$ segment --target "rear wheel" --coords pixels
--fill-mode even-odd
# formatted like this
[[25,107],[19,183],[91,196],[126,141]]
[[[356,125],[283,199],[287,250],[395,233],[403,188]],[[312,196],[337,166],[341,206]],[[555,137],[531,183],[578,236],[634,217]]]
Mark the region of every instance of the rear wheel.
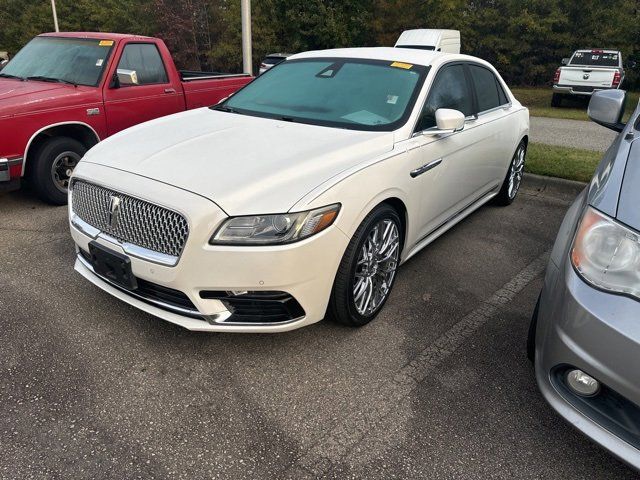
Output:
[[511,204],[515,199],[519,191],[524,173],[526,157],[527,145],[525,140],[522,140],[518,146],[512,160],[500,191],[495,198],[495,204],[507,206]]
[[554,107],[561,107],[562,101],[562,96],[561,94],[553,93],[551,101],[551,106]]
[[56,205],[63,205],[67,203],[67,194],[71,174],[87,150],[83,144],[69,137],[55,137],[47,140],[38,148],[34,154],[32,163],[30,167],[30,178],[38,195],[43,201]]
[[376,317],[386,302],[393,286],[399,262],[402,242],[401,231],[401,222],[396,210],[384,203],[371,212],[357,229],[346,250],[336,276],[329,304],[329,312],[332,317],[342,324],[355,327],[367,324]]

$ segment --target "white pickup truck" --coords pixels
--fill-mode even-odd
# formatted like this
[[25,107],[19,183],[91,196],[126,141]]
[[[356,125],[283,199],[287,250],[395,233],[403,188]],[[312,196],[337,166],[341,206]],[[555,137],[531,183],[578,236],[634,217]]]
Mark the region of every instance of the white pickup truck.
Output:
[[606,89],[618,89],[625,77],[622,61],[622,56],[619,51],[598,49],[590,50],[577,50],[570,58],[562,60],[562,66],[555,73],[553,85],[552,107],[560,107],[564,96],[569,95],[590,96],[596,91]]

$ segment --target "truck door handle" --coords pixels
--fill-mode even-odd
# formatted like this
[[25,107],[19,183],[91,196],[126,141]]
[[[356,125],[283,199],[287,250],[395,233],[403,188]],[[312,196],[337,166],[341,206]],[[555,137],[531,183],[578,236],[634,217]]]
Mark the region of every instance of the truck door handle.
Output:
[[176,92],[177,91],[173,88],[165,88],[164,91],[165,94],[175,94]]

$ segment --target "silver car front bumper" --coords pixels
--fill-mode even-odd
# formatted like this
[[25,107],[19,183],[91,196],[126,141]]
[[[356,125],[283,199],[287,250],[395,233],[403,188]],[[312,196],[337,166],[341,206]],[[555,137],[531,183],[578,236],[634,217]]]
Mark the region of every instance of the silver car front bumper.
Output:
[[[640,471],[640,370],[636,367],[640,354],[640,302],[633,299],[597,290],[586,283],[576,274],[568,259],[560,268],[550,261],[541,300],[536,339],[536,378],[542,393],[551,406],[572,425],[613,454]],[[595,378],[604,385],[599,398],[586,399],[573,394],[564,384],[562,372],[570,368],[578,368]]]

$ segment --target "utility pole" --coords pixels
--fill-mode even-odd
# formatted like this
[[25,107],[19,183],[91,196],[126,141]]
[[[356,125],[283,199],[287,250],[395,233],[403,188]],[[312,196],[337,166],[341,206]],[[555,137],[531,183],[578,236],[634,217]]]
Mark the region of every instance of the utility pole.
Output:
[[243,65],[243,72],[252,75],[253,71],[252,66],[252,44],[251,21],[251,7],[250,0],[241,0],[242,37]]
[[51,0],[51,3],[53,15],[54,24],[55,32],[59,32],[59,28],[57,14],[56,9],[55,0]]

